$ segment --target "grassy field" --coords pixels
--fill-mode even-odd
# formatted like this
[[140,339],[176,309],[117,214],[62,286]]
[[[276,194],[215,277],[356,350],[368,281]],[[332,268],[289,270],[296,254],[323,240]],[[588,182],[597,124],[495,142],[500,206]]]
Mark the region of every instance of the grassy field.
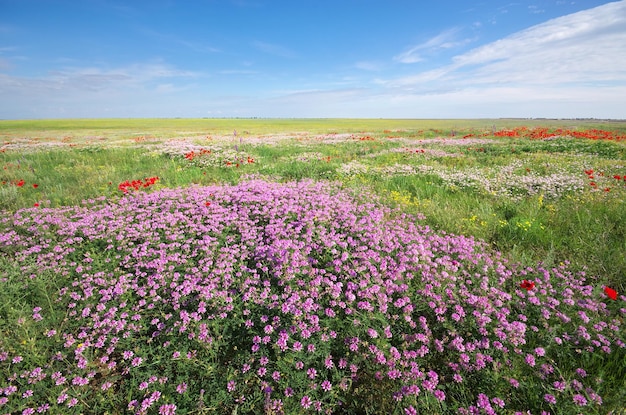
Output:
[[378,132],[401,129],[414,132],[432,130],[439,130],[449,132],[456,129],[476,129],[511,128],[519,126],[538,127],[561,127],[573,129],[606,128],[613,130],[626,128],[624,122],[577,120],[482,119],[439,120],[415,119],[74,119],[60,119],[56,120],[0,120],[0,131],[5,141],[22,137],[59,139],[67,136],[73,139],[100,137],[109,139],[118,138],[135,138],[139,135],[164,138],[201,135],[230,135],[235,130],[243,134],[247,132],[251,134],[278,134],[301,133],[322,134],[332,132],[356,133],[361,132]]
[[626,369],[623,328],[626,261],[626,123],[570,120],[414,120],[118,119],[84,120],[0,121],[0,285],[0,413],[297,413],[526,413],[619,413],[624,410]]

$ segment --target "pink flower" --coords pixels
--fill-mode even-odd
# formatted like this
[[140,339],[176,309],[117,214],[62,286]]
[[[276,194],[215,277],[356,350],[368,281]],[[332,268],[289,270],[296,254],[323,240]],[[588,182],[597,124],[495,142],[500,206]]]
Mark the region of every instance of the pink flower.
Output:
[[177,384],[176,391],[180,394],[186,393],[188,385],[186,383],[182,383],[178,385]]

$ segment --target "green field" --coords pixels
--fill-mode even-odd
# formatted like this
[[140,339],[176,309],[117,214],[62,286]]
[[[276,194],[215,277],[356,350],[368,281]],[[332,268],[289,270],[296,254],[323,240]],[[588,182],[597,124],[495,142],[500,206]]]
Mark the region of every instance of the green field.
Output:
[[441,119],[245,119],[181,119],[72,119],[38,120],[0,120],[0,132],[5,140],[21,136],[57,138],[67,135],[78,138],[92,136],[132,138],[138,135],[147,135],[166,138],[193,135],[216,134],[222,135],[229,134],[236,130],[242,133],[247,130],[250,134],[269,134],[307,132],[311,133],[346,132],[362,132],[366,131],[379,132],[386,130],[400,129],[409,131],[432,130],[440,130],[448,132],[452,130],[503,128],[511,128],[519,126],[560,127],[573,129],[604,128],[623,131],[626,127],[626,123],[617,121],[585,120],[502,119],[461,119],[455,120]]
[[[495,120],[280,119],[113,119],[109,120],[62,120],[0,121],[0,209],[4,218],[0,227],[0,320],[0,389],[17,386],[20,396],[29,389],[35,396],[21,401],[5,393],[9,413],[50,405],[52,412],[66,410],[76,413],[123,413],[131,402],[145,396],[141,375],[130,368],[120,373],[94,362],[101,349],[87,344],[89,367],[82,372],[72,364],[43,367],[52,354],[61,353],[71,362],[73,350],[49,331],[54,327],[77,336],[85,322],[73,322],[63,287],[78,287],[84,257],[93,257],[94,271],[116,274],[128,265],[107,265],[114,256],[102,252],[105,242],[89,242],[86,229],[76,234],[75,251],[48,269],[35,254],[63,243],[62,217],[72,209],[90,210],[102,206],[120,206],[150,194],[167,195],[168,189],[229,188],[261,182],[273,189],[274,184],[329,183],[335,191],[364,197],[386,212],[381,222],[406,214],[438,235],[465,237],[486,245],[479,249],[503,260],[520,281],[547,269],[559,274],[584,279],[585,291],[566,285],[536,294],[548,303],[574,289],[573,302],[582,306],[563,309],[562,328],[553,329],[548,318],[539,335],[529,336],[520,356],[494,353],[492,358],[521,363],[504,371],[494,364],[486,376],[468,369],[460,386],[440,386],[448,401],[436,393],[396,399],[384,391],[401,381],[366,370],[341,392],[330,392],[317,398],[330,413],[410,413],[409,406],[420,413],[456,413],[476,403],[475,388],[489,378],[485,391],[499,414],[522,410],[603,414],[623,410],[626,371],[623,330],[626,265],[626,123],[604,121],[499,119]],[[163,389],[162,402],[177,406],[179,413],[289,413],[310,411],[305,402],[269,404],[261,389],[283,385],[280,380],[246,376],[234,367],[239,355],[228,345],[226,330],[213,338],[222,339],[228,358],[207,348],[214,365],[200,373],[183,366],[159,366],[166,355],[149,345],[123,346],[151,361],[148,373],[168,372],[170,378],[183,379],[186,370],[212,387],[192,386],[220,398],[204,400],[199,409],[197,399]],[[592,324],[607,320],[614,338],[610,353],[584,353],[578,344],[560,348],[549,341],[556,330],[575,336],[581,320],[588,324],[587,312]],[[571,382],[582,367],[590,375],[581,383],[594,388],[594,379],[602,379],[602,385],[588,391],[574,383],[559,391],[537,379],[557,376],[532,372],[524,366],[524,352],[538,348],[549,350],[545,363],[561,374],[560,382]],[[89,385],[102,384],[109,375],[113,389],[84,391],[77,385],[47,393],[44,379],[31,388],[34,368],[43,368],[49,380],[54,367],[66,376],[86,376]],[[222,376],[248,385],[246,404],[219,383]],[[281,374],[288,359],[267,345],[266,355]],[[478,336],[477,327],[461,325],[442,338]],[[387,353],[389,347],[411,347],[376,337],[371,343]],[[324,346],[316,339],[316,347],[336,356],[345,353],[357,361],[356,353]],[[231,227],[220,237],[235,244],[244,237]],[[591,295],[608,301],[607,314],[591,305]],[[69,407],[56,399],[61,392],[76,396],[77,402]],[[519,396],[507,379],[514,374],[526,390]],[[154,331],[128,335],[142,343]],[[605,286],[619,293],[616,301],[607,300]],[[515,312],[532,314],[521,304],[506,306]],[[26,370],[10,362],[13,355],[22,357]],[[424,367],[437,367],[437,358],[424,358]],[[27,247],[31,237],[47,241],[36,247]],[[33,320],[33,308],[44,308],[43,318]],[[454,273],[442,256],[444,277]],[[230,327],[236,339],[244,320]],[[345,379],[328,369],[328,381]],[[509,292],[522,291],[527,288],[507,284]],[[161,319],[171,311],[153,312],[154,319]],[[308,390],[306,375],[300,381],[299,390]],[[490,284],[500,287],[494,272],[489,277]],[[410,287],[418,291],[429,285],[423,282]],[[134,237],[136,246],[145,244],[143,237]],[[219,376],[208,373],[223,365]],[[324,367],[308,362],[322,374]],[[32,215],[32,225],[20,224]],[[272,310],[268,316],[286,317]],[[154,405],[145,413],[159,413]],[[428,322],[436,325],[436,312]],[[386,269],[376,262],[377,272]],[[31,371],[22,378],[19,370]],[[86,301],[84,293],[75,302]]]
[[[568,139],[544,140],[488,138],[489,143],[448,143],[435,137],[459,138],[471,133],[478,134],[522,126],[560,128],[582,131],[600,128],[623,135],[626,130],[626,123],[570,120],[463,120],[306,119],[98,119],[90,120],[0,121],[4,152],[0,154],[4,169],[0,174],[1,182],[21,179],[41,185],[36,192],[5,185],[0,188],[0,208],[13,210],[40,202],[55,206],[76,204],[85,199],[119,195],[117,185],[123,181],[154,176],[160,176],[159,187],[178,187],[193,184],[236,183],[245,175],[254,174],[286,181],[306,178],[344,181],[346,186],[368,188],[407,209],[424,213],[430,225],[449,232],[472,235],[488,241],[497,249],[514,255],[519,259],[541,260],[553,263],[570,260],[617,285],[626,272],[624,251],[626,240],[623,186],[612,186],[612,192],[603,193],[592,188],[551,197],[552,188],[540,179],[528,186],[540,186],[536,194],[520,194],[520,199],[510,200],[507,192],[516,192],[512,183],[501,183],[507,178],[497,176],[498,170],[518,163],[509,179],[514,181],[528,169],[539,176],[562,175],[585,180],[585,169],[605,170],[606,177],[625,174],[626,144],[622,141]],[[185,143],[194,148],[235,149],[260,161],[241,169],[209,165],[184,159]],[[394,165],[445,172],[444,178],[429,172],[418,174],[381,174]],[[330,157],[329,162],[311,159],[308,163],[293,162],[302,153]],[[431,153],[423,157],[397,151],[408,147],[429,149]],[[354,134],[352,138],[332,140],[332,136],[316,139],[317,134]],[[490,194],[480,181],[504,192],[504,197]],[[357,171],[349,172],[350,166],[357,166]],[[367,136],[374,140],[358,140]],[[547,185],[542,191],[540,181]]]

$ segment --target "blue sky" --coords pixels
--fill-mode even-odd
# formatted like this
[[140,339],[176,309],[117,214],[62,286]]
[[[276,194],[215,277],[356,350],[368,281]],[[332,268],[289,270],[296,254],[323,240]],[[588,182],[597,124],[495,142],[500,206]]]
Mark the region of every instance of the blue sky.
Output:
[[130,117],[320,117],[409,118],[575,117],[626,118],[626,0],[611,2],[595,0],[463,1],[441,0],[434,2],[387,0],[214,0],[192,1],[157,0],[143,1],[93,0],[0,0],[0,119]]

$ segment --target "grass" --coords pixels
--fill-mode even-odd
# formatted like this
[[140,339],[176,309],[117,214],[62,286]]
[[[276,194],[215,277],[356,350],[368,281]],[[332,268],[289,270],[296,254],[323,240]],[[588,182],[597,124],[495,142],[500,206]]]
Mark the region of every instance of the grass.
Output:
[[[530,260],[570,261],[620,287],[626,270],[622,254],[626,212],[619,196],[585,192],[538,204],[538,195],[509,202],[507,198],[494,197],[477,188],[464,190],[444,181],[432,174],[405,176],[381,175],[374,170],[399,164],[415,167],[429,166],[438,171],[497,171],[514,160],[521,163],[519,169],[530,168],[539,175],[549,175],[556,165],[569,167],[571,174],[581,176],[584,169],[606,170],[608,175],[625,174],[626,146],[623,142],[575,139],[560,137],[551,140],[503,139],[491,138],[490,142],[471,145],[446,143],[428,138],[477,133],[528,125],[576,128],[581,131],[598,125],[573,122],[514,120],[331,120],[203,119],[115,119],[111,120],[69,120],[1,121],[0,128],[9,138],[48,135],[52,141],[66,142],[64,147],[38,150],[28,145],[0,153],[4,170],[0,171],[0,182],[22,179],[27,183],[23,188],[1,185],[0,208],[10,210],[42,203],[50,206],[75,205],[86,199],[120,195],[116,185],[124,181],[159,176],[158,188],[186,186],[190,184],[236,183],[245,175],[259,175],[285,181],[309,178],[319,180],[344,180],[347,185],[364,186],[384,195],[394,192],[406,193],[416,204],[407,208],[424,213],[430,225],[447,232],[469,234],[490,242],[494,248]],[[236,147],[239,153],[252,156],[261,162],[236,169],[212,166],[195,167],[179,155],[154,151],[159,143],[168,143],[167,137],[179,136],[181,130],[188,131],[196,130],[191,141],[201,146]],[[250,143],[246,133],[287,134],[287,138],[277,144]],[[365,165],[366,171],[356,179],[337,173],[340,166],[351,162]],[[311,134],[348,133],[354,136],[330,144],[302,134],[303,130]],[[409,147],[411,142],[416,149],[441,150],[446,154],[431,157],[409,156],[399,150]],[[155,137],[154,142],[128,141],[122,147],[109,144],[119,136],[136,137],[140,133]],[[94,134],[105,138],[97,143],[64,139],[68,132],[77,137]],[[197,142],[196,135],[216,133],[228,135],[220,140]],[[358,131],[367,131],[375,140],[360,141]],[[624,124],[609,125],[619,134],[624,128]],[[233,129],[239,130],[239,138],[231,137]],[[28,187],[33,184],[40,185],[36,190]]]
[[[88,281],[99,270],[117,278],[122,271],[140,277],[153,263],[139,264],[153,242],[140,234],[141,222],[128,210],[127,239],[87,241],[89,228],[79,232],[73,248],[52,230],[65,214],[78,205],[86,212],[108,205],[112,211],[145,193],[163,195],[163,205],[154,212],[177,211],[176,202],[167,201],[169,189],[246,183],[252,179],[283,183],[308,181],[340,183],[341,190],[364,195],[371,201],[402,212],[441,235],[465,235],[487,243],[486,247],[503,253],[514,277],[526,273],[539,283],[548,269],[564,281],[584,274],[597,297],[606,284],[622,294],[626,289],[626,141],[557,136],[546,139],[494,136],[493,132],[524,127],[564,128],[581,132],[601,128],[623,138],[626,128],[622,123],[532,120],[240,120],[205,119],[131,120],[68,120],[0,121],[4,144],[0,146],[0,207],[6,218],[51,213],[28,226],[0,224],[0,230],[21,243],[0,245],[0,318],[0,355],[20,356],[28,368],[48,367],[77,377],[81,371],[46,361],[64,347],[57,335],[44,335],[53,326],[60,333],[78,335],[87,323],[73,317],[68,297],[57,293],[82,285],[78,268],[94,268],[85,274]],[[477,388],[492,396],[506,397],[508,407],[544,408],[560,413],[540,397],[554,391],[542,383],[517,354],[507,357],[517,363],[505,375],[497,371],[465,373],[466,383],[446,386],[447,401],[429,393],[417,399],[406,397],[402,406],[388,395],[399,383],[368,369],[368,357],[352,355],[344,344],[315,340],[318,351],[305,362],[324,374],[322,351],[338,355],[344,353],[365,369],[360,378],[352,378],[347,395],[310,392],[306,374],[290,371],[298,356],[261,347],[280,371],[298,380],[300,389],[332,408],[342,400],[346,413],[369,413],[367,407],[388,413],[411,413],[408,407],[434,413],[461,412],[475,404]],[[183,381],[187,370],[210,386],[189,385],[196,395],[179,395],[164,387],[162,404],[175,402],[189,413],[231,412],[236,413],[280,413],[260,390],[265,387],[258,377],[240,373],[246,357],[237,351],[257,344],[243,324],[249,309],[232,310],[232,321],[211,326],[216,348],[198,349],[193,340],[167,335],[181,352],[196,350],[203,358],[164,364],[170,355],[151,343],[140,345],[122,340],[124,347],[150,362],[147,371]],[[578,408],[569,401],[563,408],[591,413],[623,410],[624,351],[613,344],[613,355],[550,349],[550,358],[568,383],[581,366],[605,382],[586,394],[588,401],[600,392],[605,406]],[[105,391],[77,392],[73,411],[121,413],[128,403],[143,395],[142,376],[129,366],[126,372],[97,368],[93,384],[110,377],[116,386]],[[161,248],[181,238],[191,244],[216,240],[220,255],[230,256],[229,245],[246,251],[246,232],[235,219],[222,233],[171,235],[185,217],[182,213],[159,233]],[[159,271],[175,286],[170,272],[198,274],[204,259],[189,257],[190,268],[173,258],[190,254],[179,242],[168,257],[172,268]],[[59,245],[54,272],[21,251],[40,236],[31,254]],[[123,295],[145,322],[178,310],[158,307],[149,312],[131,291]],[[119,183],[158,177],[154,184],[128,195],[120,191]],[[225,389],[225,378],[247,383],[249,399],[245,402]],[[275,224],[299,214],[293,211],[280,219],[264,219],[261,212],[288,205],[270,203],[265,210],[254,211],[253,222]],[[265,268],[251,259],[243,265],[262,274],[287,271],[267,270],[285,251],[266,258]],[[328,327],[362,338],[368,335],[349,324],[330,319]],[[622,340],[623,299],[609,305]],[[320,251],[313,256],[330,271],[338,264],[335,254]],[[362,314],[363,327],[390,323],[391,316]],[[0,362],[1,388],[16,384],[11,367]],[[61,389],[48,396],[41,381],[33,392],[54,406]],[[511,303],[511,307],[537,321],[543,318],[539,310]],[[437,371],[437,359],[459,358],[445,353],[419,362]],[[143,341],[156,329],[145,326],[128,338]],[[460,260],[465,268],[457,272],[480,276],[480,267]],[[510,388],[506,375],[525,382],[523,393]],[[542,345],[552,339],[529,334],[528,344]],[[382,340],[366,342],[383,348],[407,346]],[[286,318],[269,308],[250,315]],[[195,311],[198,298],[190,295],[182,308]],[[441,339],[448,339],[455,324],[439,327]],[[337,372],[327,372],[334,385],[348,380]],[[469,339],[477,335],[476,327],[458,326]],[[293,230],[311,218],[305,215],[284,228]],[[366,205],[351,205],[357,215],[368,215]],[[427,306],[422,311],[436,325],[437,318]],[[41,306],[43,319],[33,319],[33,308]],[[220,203],[235,203],[236,196],[221,196]],[[155,202],[147,199],[136,207],[136,212]],[[120,256],[132,251],[132,260],[120,263]],[[212,194],[201,200],[212,210]],[[489,270],[491,284],[501,270]],[[280,285],[267,285],[270,292],[280,292]],[[551,303],[550,294],[541,294],[541,302]],[[405,333],[410,327],[399,324],[393,328]],[[415,281],[415,293],[428,288]],[[514,292],[517,284],[509,281],[508,292]],[[446,269],[449,252],[440,258]],[[330,223],[313,235],[324,235]],[[203,399],[200,389],[215,397]],[[590,291],[580,296],[591,303]],[[13,402],[13,410],[26,408]],[[234,344],[240,337],[249,343]],[[87,299],[76,293],[78,303]],[[119,254],[106,247],[114,244]],[[44,222],[53,228],[39,229]],[[555,286],[555,293],[568,292]]]

